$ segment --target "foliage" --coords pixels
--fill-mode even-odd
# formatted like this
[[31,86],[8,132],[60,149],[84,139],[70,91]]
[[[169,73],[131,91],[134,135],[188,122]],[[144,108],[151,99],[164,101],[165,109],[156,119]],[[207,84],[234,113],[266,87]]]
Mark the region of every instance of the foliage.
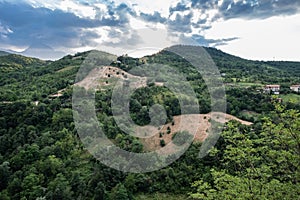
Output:
[[[227,75],[223,78],[234,85],[226,85],[227,99],[227,112],[240,117],[246,112],[255,112],[254,125],[248,127],[235,122],[228,123],[215,147],[208,156],[202,159],[198,158],[200,143],[194,143],[183,156],[170,165],[158,171],[142,174],[123,173],[112,169],[102,164],[91,156],[83,146],[74,125],[71,99],[73,86],[76,74],[83,60],[88,56],[89,52],[79,53],[74,56],[69,55],[57,61],[46,61],[15,55],[1,55],[0,61],[0,199],[134,199],[134,197],[149,199],[185,199],[188,192],[191,198],[206,199],[295,199],[299,198],[300,164],[299,107],[296,102],[284,102],[286,107],[275,103],[270,95],[262,93],[257,87],[267,83],[294,84],[299,82],[299,63],[283,62],[268,62],[250,61],[231,56],[215,49],[209,48],[207,50],[215,61],[221,72]],[[159,63],[169,65],[184,74],[196,93],[201,113],[210,113],[210,96],[201,75],[185,60],[167,51],[162,51],[157,54],[140,59],[131,58],[125,55],[118,58],[118,62],[112,64],[127,71],[143,64]],[[147,125],[150,121],[149,112],[154,105],[159,104],[166,110],[166,122],[173,122],[173,116],[181,114],[178,98],[168,88],[150,84],[135,91],[130,100],[130,114],[133,121],[140,125]],[[142,143],[138,139],[127,134],[120,129],[112,116],[111,103],[112,90],[108,89],[96,92],[95,97],[96,114],[101,127],[112,142],[124,150],[138,153],[144,152]],[[255,85],[240,87],[237,83],[255,83]],[[194,100],[184,95],[182,98],[187,102]],[[53,97],[60,89],[62,97]],[[83,128],[90,129],[91,125],[87,124]]]
[[265,118],[261,133],[255,133],[245,127],[232,123],[228,124],[228,130],[224,131],[222,135],[222,144],[209,155],[217,160],[219,164],[212,167],[211,174],[210,180],[201,179],[191,184],[196,190],[189,195],[195,199],[295,199],[299,197],[300,193],[300,174],[300,133],[299,129],[300,125],[299,111],[293,110],[287,110],[281,105],[277,104],[275,111],[272,112],[272,118]]

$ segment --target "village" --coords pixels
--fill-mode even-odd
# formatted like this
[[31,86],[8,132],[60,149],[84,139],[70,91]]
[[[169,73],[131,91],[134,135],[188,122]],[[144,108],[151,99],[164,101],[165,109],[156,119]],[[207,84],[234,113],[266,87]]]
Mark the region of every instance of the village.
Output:
[[[267,93],[271,93],[277,95],[281,94],[280,93],[280,87],[282,86],[278,85],[266,85],[264,88],[264,92]],[[290,90],[293,92],[299,93],[300,91],[300,84],[296,84],[298,85],[292,85],[290,86]]]

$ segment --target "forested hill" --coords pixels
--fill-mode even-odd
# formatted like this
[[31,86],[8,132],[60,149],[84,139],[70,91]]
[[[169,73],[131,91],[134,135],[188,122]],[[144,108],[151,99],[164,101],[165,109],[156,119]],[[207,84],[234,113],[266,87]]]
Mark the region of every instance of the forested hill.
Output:
[[[78,53],[74,56],[68,55],[57,61],[43,61],[35,58],[23,57],[25,56],[11,54],[0,56],[0,80],[1,92],[0,101],[33,100],[44,99],[61,90],[68,91],[67,88],[71,89],[78,70],[81,64],[89,54],[91,52],[84,52]],[[204,48],[209,53],[219,69],[229,94],[234,93],[234,96],[241,96],[243,91],[243,96],[247,97],[251,94],[244,94],[250,91],[237,89],[238,88],[250,88],[258,90],[262,90],[265,84],[280,84],[284,95],[288,93],[290,85],[297,84],[300,82],[300,62],[277,62],[273,61],[267,62],[246,60],[238,57],[227,54],[219,50],[212,48]],[[127,71],[139,65],[155,63],[165,64],[174,67],[187,74],[188,79],[193,84],[198,92],[203,91],[205,87],[201,75],[192,70],[193,67],[185,60],[165,50],[163,50],[155,54],[140,59],[123,56],[118,57],[118,61],[111,64]],[[255,108],[254,103],[245,101],[242,99],[235,99],[246,104],[244,105],[233,106],[237,109],[233,109],[229,101],[228,112],[237,116],[239,111],[246,110],[263,111],[259,108]],[[203,95],[203,101],[209,104],[209,98]],[[258,103],[260,99],[264,99],[264,97],[254,98],[254,102]],[[188,52],[188,48],[199,48],[194,46],[183,46]],[[202,109],[206,112],[210,109]]]
[[[211,48],[206,48],[220,70],[226,90],[227,106],[226,112],[250,122],[246,125],[234,120],[224,124],[207,118],[211,110],[210,94],[200,74],[185,60],[165,50],[140,59],[123,56],[118,57],[102,52],[84,52],[66,56],[56,61],[45,61],[12,54],[0,56],[0,199],[7,200],[63,199],[67,200],[80,199],[93,200],[174,199],[275,199],[299,199],[300,193],[300,94],[290,89],[290,85],[300,83],[299,76],[300,62],[265,62],[245,60]],[[129,77],[140,78],[130,70],[155,63],[163,64],[177,69],[184,74],[195,92],[197,98],[191,98],[187,95],[179,94],[187,104],[193,101],[199,101],[201,116],[207,125],[215,123],[222,132],[218,142],[206,157],[199,159],[199,151],[202,139],[193,143],[189,149],[180,159],[158,171],[146,173],[125,173],[109,168],[91,156],[84,146],[75,127],[72,106],[72,93],[74,88],[85,94],[90,94],[91,91],[75,83],[75,77],[81,65],[90,53],[109,56],[115,59],[100,78],[96,76],[103,71],[96,69],[91,78],[83,81],[97,80],[99,84],[95,84],[99,89],[95,94],[95,115],[107,137],[121,149],[136,153],[147,153],[154,144],[145,143],[141,140],[126,133],[116,123],[111,106],[112,90],[116,81],[120,78],[125,79]],[[165,129],[160,129],[155,141],[162,148],[173,140],[173,135],[185,136],[185,131],[173,133],[177,126],[179,116],[183,116],[176,96],[164,84],[164,78],[158,74],[141,83],[129,99],[130,116],[135,123],[142,126],[150,123],[149,113],[153,105],[160,104],[165,110],[166,120],[165,124],[159,124]],[[279,96],[264,91],[264,84],[276,84],[281,86]],[[87,72],[97,66],[97,59],[91,59],[93,65],[87,65]],[[83,99],[79,107],[88,109],[88,103]],[[90,123],[86,123],[83,130],[94,130]],[[86,139],[92,141],[91,134]],[[202,131],[209,134],[209,129]],[[193,49],[198,47],[184,46]]]
[[[236,79],[241,82],[264,83],[280,83],[299,82],[300,72],[300,62],[269,61],[254,61],[245,59],[228,54],[214,48],[210,48],[204,47],[204,48],[211,57],[219,69],[221,74],[222,73],[226,74],[227,79],[223,82],[235,82]],[[171,53],[164,50],[160,52],[151,56],[145,57],[156,62],[163,62],[167,64],[171,64],[175,65],[180,63],[180,59]],[[194,49],[198,47],[190,46],[183,46],[187,53],[189,48]],[[289,80],[286,79],[288,76]]]
[[228,68],[235,68],[248,71],[248,74],[250,74],[254,76],[259,74],[259,72],[263,72],[267,73],[266,76],[273,76],[277,75],[276,71],[278,70],[282,71],[278,73],[282,73],[285,75],[289,75],[293,77],[299,77],[300,75],[300,62],[282,61],[261,61],[249,60],[234,56],[223,52],[214,48],[205,48],[217,65],[217,66],[221,68],[221,70],[228,70]]
[[53,62],[51,61],[43,61],[35,58],[31,58],[19,55],[11,54],[0,57],[0,78],[1,94],[0,101],[5,101],[28,100],[47,97],[51,94],[72,85],[75,79],[75,77],[83,58],[88,52],[87,52],[76,55],[79,57],[73,56],[67,56],[59,60]]

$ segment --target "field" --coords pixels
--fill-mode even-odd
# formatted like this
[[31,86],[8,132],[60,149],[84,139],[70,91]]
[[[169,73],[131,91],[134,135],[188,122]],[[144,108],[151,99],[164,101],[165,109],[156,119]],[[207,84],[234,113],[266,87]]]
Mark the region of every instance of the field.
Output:
[[288,94],[284,95],[280,95],[280,98],[282,98],[283,102],[291,102],[299,104],[300,102],[300,95],[298,94]]

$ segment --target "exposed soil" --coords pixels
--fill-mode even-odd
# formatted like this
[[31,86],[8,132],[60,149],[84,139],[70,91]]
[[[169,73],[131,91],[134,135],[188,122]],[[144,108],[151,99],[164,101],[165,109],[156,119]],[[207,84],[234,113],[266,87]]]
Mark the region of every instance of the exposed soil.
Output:
[[[174,116],[174,126],[171,122],[165,125],[158,130],[156,127],[158,133],[148,138],[142,138],[141,141],[143,144],[146,151],[153,151],[162,148],[159,141],[164,140],[166,144],[171,143],[173,135],[177,132],[182,131],[187,131],[194,135],[194,141],[198,141],[200,142],[204,141],[207,137],[209,133],[211,126],[211,120],[213,120],[223,124],[231,120],[237,121],[245,125],[251,125],[252,123],[247,121],[241,120],[231,115],[222,113],[211,113],[207,114],[194,114],[186,115]],[[168,126],[170,128],[170,132],[168,135]]]
[[107,66],[103,67],[97,67],[92,70],[83,80],[75,84],[76,85],[83,87],[86,89],[104,89],[108,87],[109,86],[114,86],[117,82],[119,80],[126,80],[130,82],[130,87],[135,88],[146,87],[147,85],[147,78],[145,77],[135,76],[124,71],[118,68],[110,66]]

